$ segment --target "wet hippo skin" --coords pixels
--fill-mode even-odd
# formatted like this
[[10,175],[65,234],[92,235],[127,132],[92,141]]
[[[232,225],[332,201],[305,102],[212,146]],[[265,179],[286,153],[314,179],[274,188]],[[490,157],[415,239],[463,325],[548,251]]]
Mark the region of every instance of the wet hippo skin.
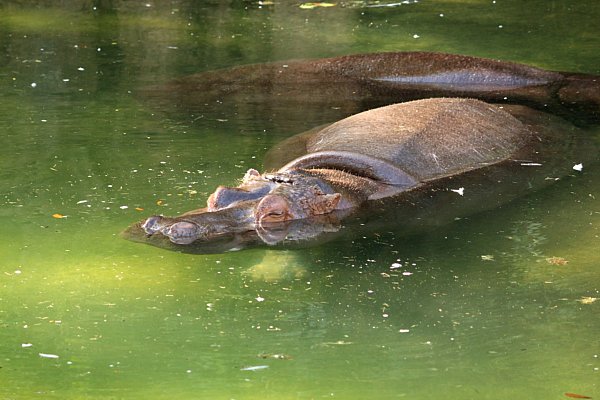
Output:
[[[208,200],[207,207],[175,217],[153,216],[129,228],[126,235],[131,239],[173,249],[194,248],[193,252],[207,252],[231,250],[262,244],[270,245],[319,239],[324,234],[340,231],[340,220],[354,216],[358,210],[371,212],[384,203],[398,213],[393,219],[401,221],[414,217],[414,204],[439,204],[442,211],[448,194],[459,197],[449,188],[476,182],[472,192],[478,196],[467,196],[457,207],[469,212],[506,201],[529,190],[548,184],[547,176],[566,174],[569,168],[560,161],[569,150],[576,129],[562,119],[519,105],[499,106],[472,99],[434,98],[391,105],[363,112],[286,140],[272,150],[268,158],[269,166],[274,172],[261,173],[250,168],[237,187],[218,187]],[[450,215],[457,215],[458,209],[449,210]],[[531,168],[531,164],[545,167]]]
[[[441,222],[444,213],[450,217],[494,206],[552,181],[549,176],[562,177],[569,169],[565,155],[575,152],[578,133],[572,124],[548,113],[565,117],[581,126],[598,121],[600,106],[600,85],[596,76],[550,71],[515,63],[451,54],[409,52],[364,54],[313,60],[294,60],[242,66],[196,74],[141,90],[144,100],[193,119],[224,117],[242,123],[257,116],[281,129],[290,123],[296,127],[305,123],[316,127],[285,140],[268,152],[264,163],[266,174],[250,169],[237,187],[220,187],[209,197],[206,207],[175,217],[154,216],[131,226],[126,233],[127,238],[171,249],[196,252],[212,252],[243,248],[259,244],[276,244],[323,240],[324,235],[340,231],[341,220],[348,221],[358,215],[373,215],[384,209],[389,217],[381,219],[408,226],[412,220],[425,221],[428,215]],[[459,199],[450,187],[468,187],[469,195]],[[502,107],[467,98],[504,103]]]
[[[497,103],[522,104],[558,115],[580,121],[583,116],[596,122],[600,116],[600,83],[596,76],[550,71],[515,63],[460,55],[420,52],[391,52],[353,55],[312,60],[292,60],[239,66],[215,71],[209,71],[183,77],[164,84],[144,88],[139,95],[146,102],[157,105],[157,109],[168,110],[195,121],[216,117],[236,121],[254,120],[259,115],[277,129],[285,128],[291,124],[308,128],[337,120],[362,111],[390,104],[431,97],[469,97]],[[244,130],[242,124],[237,129]]]

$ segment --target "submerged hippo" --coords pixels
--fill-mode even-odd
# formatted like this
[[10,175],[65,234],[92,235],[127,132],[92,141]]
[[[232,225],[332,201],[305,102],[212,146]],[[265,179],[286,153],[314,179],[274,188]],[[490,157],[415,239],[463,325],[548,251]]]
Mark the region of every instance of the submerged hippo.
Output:
[[[241,248],[259,242],[270,244],[308,239],[339,228],[339,221],[371,202],[381,202],[388,198],[404,198],[433,189],[440,190],[440,182],[448,182],[457,177],[475,175],[481,171],[493,180],[484,192],[487,196],[499,194],[492,185],[499,186],[508,175],[507,183],[513,184],[517,169],[529,182],[519,188],[538,187],[548,182],[538,173],[536,180],[529,176],[533,165],[542,166],[564,149],[565,137],[571,136],[574,128],[560,119],[522,106],[499,106],[472,99],[436,98],[396,104],[360,113],[332,124],[288,139],[275,149],[270,157],[272,163],[281,163],[274,172],[262,173],[250,168],[237,187],[220,187],[209,197],[207,207],[172,218],[160,216],[152,216],[140,224],[148,242],[160,245],[160,241],[167,239],[176,245],[184,245],[226,241],[225,249]],[[505,201],[512,195],[503,193]],[[513,194],[520,191],[512,187]]]
[[[310,120],[313,125],[346,117],[335,123],[319,127],[286,140],[266,155],[266,174],[250,168],[237,187],[220,187],[209,197],[207,207],[175,217],[153,216],[130,227],[125,234],[130,239],[180,251],[209,252],[237,249],[254,245],[304,241],[340,231],[341,220],[347,221],[359,214],[374,215],[385,209],[388,214],[378,219],[402,224],[429,219],[441,220],[444,213],[450,218],[500,204],[568,173],[573,163],[567,159],[578,136],[575,128],[563,120],[540,111],[571,117],[579,124],[598,121],[600,114],[600,80],[591,75],[547,71],[519,64],[458,55],[411,52],[356,55],[316,60],[275,62],[200,73],[143,90],[144,99],[184,113],[196,119],[225,112],[242,121],[260,114],[280,129],[290,119]],[[517,104],[492,105],[479,100]]]
[[285,130],[288,126],[311,128],[320,124],[332,122],[362,111],[391,104],[430,97],[468,97],[496,103],[522,104],[547,112],[580,120],[583,116],[596,122],[600,119],[600,80],[591,75],[549,71],[521,64],[461,55],[423,52],[390,52],[384,53],[361,54],[310,60],[291,60],[238,66],[214,71],[208,71],[182,77],[167,83],[144,88],[139,95],[146,103],[155,104],[156,108],[196,122],[218,118],[228,120],[230,125],[242,121],[237,128],[242,131],[248,129],[245,121],[254,120],[258,114],[264,119],[263,128]]

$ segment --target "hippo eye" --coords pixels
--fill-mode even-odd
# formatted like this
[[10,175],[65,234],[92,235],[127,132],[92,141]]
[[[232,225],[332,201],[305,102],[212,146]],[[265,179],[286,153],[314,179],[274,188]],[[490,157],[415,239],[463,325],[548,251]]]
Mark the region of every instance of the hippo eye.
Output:
[[264,176],[266,180],[276,183],[283,184],[294,184],[294,180],[288,176],[276,174],[267,174]]
[[263,216],[262,215],[261,222],[279,222],[284,221],[288,219],[286,213],[282,210],[270,210],[270,211]]

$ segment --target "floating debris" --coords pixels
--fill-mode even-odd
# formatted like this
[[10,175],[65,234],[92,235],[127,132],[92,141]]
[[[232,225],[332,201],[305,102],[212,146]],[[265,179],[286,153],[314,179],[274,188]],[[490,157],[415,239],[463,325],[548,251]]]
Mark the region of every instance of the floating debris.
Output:
[[546,258],[546,262],[547,262],[552,265],[564,265],[568,264],[568,260],[562,257],[553,257]]
[[598,300],[598,298],[586,296],[585,296],[578,300],[576,300],[582,304],[587,304],[585,305],[591,304]]
[[574,393],[567,392],[566,391],[565,396],[572,398],[583,399],[592,399],[592,397],[587,396]]
[[465,195],[464,194],[464,187],[460,187],[459,189],[450,189],[451,191],[456,193],[460,195],[461,196]]
[[308,3],[304,3],[300,4],[299,8],[304,9],[312,9],[320,7],[326,8],[329,7],[333,7],[337,5],[335,3],[319,2],[310,2]]
[[258,358],[265,359],[271,359],[286,360],[290,360],[293,358],[289,355],[280,353],[273,353],[275,354],[267,353],[260,353],[262,354],[258,354]]
[[[382,7],[397,7],[397,6],[413,4],[418,3],[418,0],[403,0],[405,1],[397,2],[393,2],[389,3],[383,2],[384,3],[378,2],[374,2],[374,4],[368,4],[364,6],[369,8]],[[441,17],[444,14],[440,14]],[[365,3],[369,3],[371,2],[367,2]]]
[[64,215],[58,213],[54,213],[53,215],[52,213],[52,217],[56,219],[57,219],[68,218],[66,217],[68,216]]
[[257,371],[269,368],[269,366],[267,365],[258,365],[254,366],[249,366],[240,368],[241,371]]
[[341,340],[339,340],[335,342],[325,342],[321,343],[322,346],[326,346],[349,345],[353,344],[353,342],[348,342]]
[[584,164],[580,163],[578,164],[577,164],[573,166],[573,170],[580,171],[582,171],[583,167],[583,165]]
[[44,358],[57,359],[59,358],[59,356],[54,354],[42,353],[38,353],[40,357]]
[[494,256],[492,255],[481,255],[481,260],[484,261],[495,261]]

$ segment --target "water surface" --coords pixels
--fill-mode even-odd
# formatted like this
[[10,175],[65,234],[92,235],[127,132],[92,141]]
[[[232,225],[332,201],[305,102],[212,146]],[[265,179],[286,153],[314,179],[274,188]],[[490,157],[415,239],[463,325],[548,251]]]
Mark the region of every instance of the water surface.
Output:
[[[568,392],[600,397],[599,297],[600,168],[588,163],[548,188],[503,206],[424,233],[406,236],[393,228],[301,250],[260,249],[215,255],[185,255],[125,241],[118,233],[132,222],[156,213],[172,215],[202,206],[217,184],[234,184],[249,167],[259,167],[269,146],[305,128],[308,121],[274,121],[267,115],[239,118],[234,114],[193,116],[153,107],[134,94],[139,88],[191,73],[247,63],[381,51],[441,51],[510,60],[548,69],[600,74],[597,27],[600,5],[594,1],[421,1],[385,7],[386,2],[352,1],[325,8],[301,9],[298,3],[274,2],[131,3],[73,2],[56,7],[6,2],[0,6],[0,76],[1,166],[0,389],[1,398],[202,398],[225,399],[397,398],[494,399],[518,398],[561,399]],[[598,129],[590,129],[590,140],[598,142]]]

